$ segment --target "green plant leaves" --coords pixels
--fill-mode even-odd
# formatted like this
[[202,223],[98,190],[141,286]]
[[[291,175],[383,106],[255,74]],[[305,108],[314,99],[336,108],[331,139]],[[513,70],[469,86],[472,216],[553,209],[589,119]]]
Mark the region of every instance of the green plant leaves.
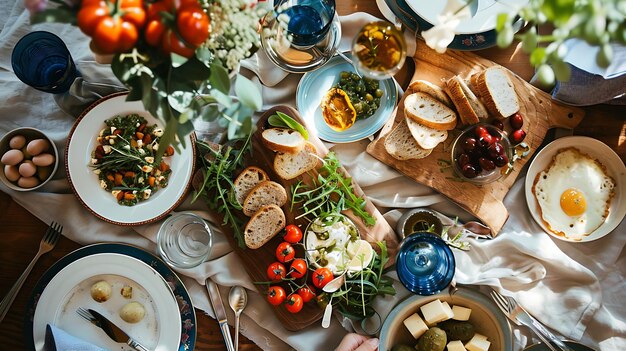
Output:
[[242,75],[238,75],[235,84],[235,92],[240,101],[246,106],[255,110],[260,110],[262,106],[262,98],[259,90],[255,84],[251,81]]
[[268,118],[268,123],[275,127],[281,127],[293,129],[297,131],[308,141],[308,133],[306,129],[298,122],[294,119],[287,115],[279,111],[276,111],[276,114],[272,115]]
[[227,72],[225,68],[220,65],[216,63],[212,63],[210,66],[211,73],[209,81],[212,88],[226,94],[230,91],[230,80]]

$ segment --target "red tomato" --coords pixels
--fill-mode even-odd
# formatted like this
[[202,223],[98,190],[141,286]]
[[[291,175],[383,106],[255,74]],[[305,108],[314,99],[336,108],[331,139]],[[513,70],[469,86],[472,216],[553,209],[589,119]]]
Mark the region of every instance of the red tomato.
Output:
[[270,264],[267,269],[267,275],[269,280],[274,281],[279,281],[286,277],[286,270],[284,265],[279,262],[275,262],[271,264]]
[[314,286],[321,289],[333,279],[333,275],[329,268],[319,268],[315,270],[313,274],[312,279]]
[[297,292],[302,298],[305,303],[310,301],[316,297],[316,295],[314,291],[308,286],[305,286],[297,290]]
[[144,33],[144,37],[147,43],[152,46],[158,47],[161,41],[162,36],[166,29],[165,25],[159,20],[150,20],[146,26]]
[[303,307],[303,299],[299,294],[295,293],[293,294],[292,294],[287,298],[286,305],[287,310],[292,313],[298,313]]
[[307,270],[307,264],[305,260],[303,259],[295,259],[291,264],[289,275],[294,278],[301,278],[306,274]]
[[209,18],[197,2],[182,5],[177,12],[177,18],[176,22],[179,33],[186,42],[192,45],[198,46],[205,42],[209,36],[209,25],[210,21]]
[[295,255],[295,251],[292,246],[289,242],[281,242],[283,243],[279,244],[276,250],[276,256],[278,260],[282,263],[288,262],[294,259]]
[[283,288],[279,286],[271,286],[268,291],[268,300],[272,305],[277,306],[281,304],[285,299],[286,298],[286,294]]
[[165,34],[161,42],[161,47],[164,52],[169,53],[175,53],[182,56],[187,58],[192,57],[195,53],[195,48],[187,46],[184,42],[180,40],[176,32],[172,30],[168,30]]
[[299,242],[302,240],[303,234],[299,227],[295,225],[291,224],[285,228],[285,231],[284,240],[290,243],[294,244]]
[[135,26],[128,22],[123,21],[122,18],[103,17],[96,26],[92,40],[97,49],[103,54],[110,54],[129,51],[135,44],[138,38],[138,32]]

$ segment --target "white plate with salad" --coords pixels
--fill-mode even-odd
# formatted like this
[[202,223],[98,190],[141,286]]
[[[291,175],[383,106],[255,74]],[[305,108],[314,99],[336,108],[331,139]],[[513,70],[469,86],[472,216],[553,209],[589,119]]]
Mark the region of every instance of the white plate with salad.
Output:
[[[183,199],[190,186],[195,164],[195,137],[190,133],[180,145],[180,152],[174,152],[169,156],[164,156],[161,161],[151,159],[158,148],[159,136],[162,132],[163,123],[146,111],[141,101],[126,101],[127,92],[108,96],[95,103],[78,117],[70,133],[66,147],[66,167],[68,179],[74,192],[83,205],[98,218],[114,224],[133,226],[157,221],[174,209]],[[129,124],[125,117],[134,115],[134,121],[146,121]],[[123,118],[114,123],[104,124],[108,121],[118,116]],[[109,137],[115,140],[109,144]],[[104,165],[105,153],[108,159]]]

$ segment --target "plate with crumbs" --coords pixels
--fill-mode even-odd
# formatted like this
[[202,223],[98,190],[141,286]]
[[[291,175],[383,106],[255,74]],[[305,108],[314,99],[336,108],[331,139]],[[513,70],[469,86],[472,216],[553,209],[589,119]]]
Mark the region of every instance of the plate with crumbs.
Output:
[[[534,220],[546,233],[558,239],[571,242],[587,242],[599,239],[612,232],[620,223],[626,214],[626,167],[621,159],[610,147],[598,140],[589,137],[579,136],[571,136],[558,139],[550,143],[538,153],[528,169],[525,181],[525,193],[527,205]],[[599,163],[607,175],[613,179],[613,193],[608,206],[608,212],[604,220],[598,227],[587,234],[583,236],[558,234],[550,230],[547,222],[543,219],[542,210],[535,195],[533,190],[537,175],[550,167],[554,157],[568,148],[573,148]],[[566,215],[566,210],[572,210],[567,207],[567,202],[555,201],[556,212],[561,211]],[[585,198],[586,207],[582,215],[569,216],[578,219],[594,210],[588,207],[594,203]],[[561,200],[566,195],[561,194]]]

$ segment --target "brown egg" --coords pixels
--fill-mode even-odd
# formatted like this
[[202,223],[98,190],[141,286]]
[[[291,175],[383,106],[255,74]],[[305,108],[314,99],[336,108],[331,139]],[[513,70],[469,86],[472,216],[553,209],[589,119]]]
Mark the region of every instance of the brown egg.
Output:
[[31,155],[33,156],[38,155],[43,152],[47,150],[50,146],[49,142],[47,140],[43,139],[35,139],[28,143],[27,148],[27,152]]
[[24,159],[24,155],[21,150],[13,149],[8,151],[4,154],[0,160],[1,163],[6,165],[10,165],[14,166],[18,164]]
[[24,136],[20,135],[16,135],[12,137],[9,142],[9,146],[13,149],[20,149],[25,146],[26,142],[26,138]]
[[51,166],[48,166],[44,167],[37,167],[37,176],[42,182],[44,181],[51,175],[53,167]]
[[23,177],[31,177],[36,174],[37,170],[37,169],[36,165],[31,161],[27,160],[25,161],[19,165],[19,174]]
[[20,177],[19,171],[17,166],[9,165],[5,165],[4,169],[4,173],[7,179],[12,182],[16,182]]
[[47,153],[43,153],[33,157],[32,160],[33,163],[38,166],[47,166],[52,165],[55,161],[55,157],[52,155]]
[[36,186],[40,184],[39,179],[35,177],[20,177],[18,181],[18,186],[22,187],[23,188],[31,188]]

